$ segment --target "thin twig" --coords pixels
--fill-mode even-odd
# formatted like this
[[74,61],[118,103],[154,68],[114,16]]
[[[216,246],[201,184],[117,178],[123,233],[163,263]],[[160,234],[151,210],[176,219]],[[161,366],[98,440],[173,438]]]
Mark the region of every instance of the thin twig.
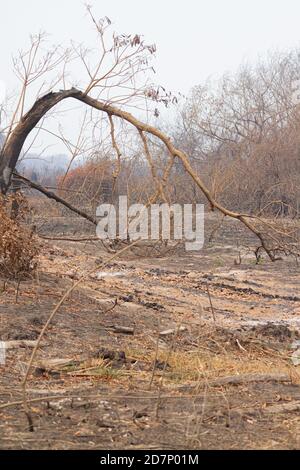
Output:
[[214,322],[215,323],[216,323],[216,319],[215,312],[212,301],[210,293],[210,291],[208,283],[206,283],[206,287],[209,300],[211,309]]

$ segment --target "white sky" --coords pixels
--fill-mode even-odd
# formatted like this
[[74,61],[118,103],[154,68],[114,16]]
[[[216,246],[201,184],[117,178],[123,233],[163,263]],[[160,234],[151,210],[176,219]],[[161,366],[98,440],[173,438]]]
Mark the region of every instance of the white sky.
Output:
[[[148,0],[91,0],[95,16],[100,17],[107,15],[112,21],[115,29],[118,33],[142,33],[148,43],[156,43],[158,49],[155,67],[157,71],[156,80],[170,90],[186,93],[192,86],[200,83],[210,76],[216,77],[226,71],[233,71],[244,61],[253,61],[259,55],[272,48],[286,48],[300,45],[300,0]],[[94,37],[82,0],[0,0],[0,79],[10,84],[14,82],[11,72],[11,55],[20,48],[26,48],[28,34],[44,30],[51,34],[52,43],[67,44],[69,39],[90,43]]]

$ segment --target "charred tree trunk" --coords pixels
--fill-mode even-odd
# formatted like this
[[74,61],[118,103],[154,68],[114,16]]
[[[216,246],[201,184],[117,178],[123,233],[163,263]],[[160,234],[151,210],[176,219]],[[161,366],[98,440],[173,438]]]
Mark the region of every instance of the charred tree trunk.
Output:
[[12,175],[16,167],[21,151],[26,139],[31,131],[33,130],[43,116],[52,108],[61,101],[78,93],[75,89],[65,91],[61,91],[56,93],[50,93],[37,100],[31,109],[22,118],[8,137],[0,153],[0,191],[2,194],[6,194],[10,186],[12,178]]

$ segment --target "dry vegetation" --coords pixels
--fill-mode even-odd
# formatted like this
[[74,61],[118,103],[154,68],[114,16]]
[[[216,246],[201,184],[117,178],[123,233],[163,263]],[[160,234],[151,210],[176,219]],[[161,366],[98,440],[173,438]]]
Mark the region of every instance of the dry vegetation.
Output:
[[[299,348],[299,173],[299,104],[293,101],[293,83],[300,71],[299,53],[270,54],[265,62],[241,69],[235,76],[224,76],[219,83],[195,87],[186,99],[153,85],[149,78],[156,47],[145,43],[140,35],[118,35],[111,33],[110,19],[95,20],[91,8],[87,8],[100,49],[95,51],[73,43],[71,49],[52,48],[45,52],[43,35],[32,37],[30,47],[14,61],[14,69],[21,82],[21,90],[14,102],[6,104],[7,125],[3,131],[5,141],[0,153],[0,278],[0,339],[7,344],[7,361],[1,366],[0,415],[0,444],[2,448],[48,449],[164,448],[175,449],[300,448],[300,383],[296,352]],[[127,195],[129,203],[204,203],[206,212],[205,245],[201,252],[186,253],[182,243],[162,239],[152,242],[113,239],[102,242],[95,236],[96,208],[102,202],[115,203],[120,195]],[[21,174],[19,165],[42,133],[50,133],[63,143],[70,159],[67,170],[40,175],[28,170]],[[81,124],[74,143],[59,123],[55,131],[47,129],[48,120],[59,106],[61,119],[70,117],[63,104],[72,100],[80,105]],[[161,106],[176,108],[177,121],[166,130],[158,125]],[[75,89],[69,82],[73,60],[82,65],[82,83]],[[145,122],[132,114],[133,109],[140,116],[148,112]],[[33,105],[27,100],[38,89]]]
[[[34,271],[36,263],[35,259],[38,253],[37,242],[34,237],[34,230],[23,223],[26,210],[22,196],[16,195],[17,196],[5,198],[0,196],[0,216],[1,220],[0,233],[0,265],[1,273],[6,277],[16,279],[21,279],[29,275]],[[11,216],[14,204],[18,206],[22,203],[22,213],[19,213],[17,218]]]

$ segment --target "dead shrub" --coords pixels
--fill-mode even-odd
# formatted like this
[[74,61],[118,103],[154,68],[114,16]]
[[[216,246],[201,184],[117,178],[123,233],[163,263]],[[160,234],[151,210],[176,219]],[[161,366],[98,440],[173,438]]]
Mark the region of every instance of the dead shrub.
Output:
[[[33,230],[24,224],[24,216],[28,209],[26,204],[22,206],[23,199],[21,195],[15,195],[5,198],[0,195],[0,273],[6,277],[19,279],[27,276],[36,268],[36,258],[38,251],[37,241],[35,239]],[[16,218],[11,218],[11,207],[16,203],[21,209]]]

